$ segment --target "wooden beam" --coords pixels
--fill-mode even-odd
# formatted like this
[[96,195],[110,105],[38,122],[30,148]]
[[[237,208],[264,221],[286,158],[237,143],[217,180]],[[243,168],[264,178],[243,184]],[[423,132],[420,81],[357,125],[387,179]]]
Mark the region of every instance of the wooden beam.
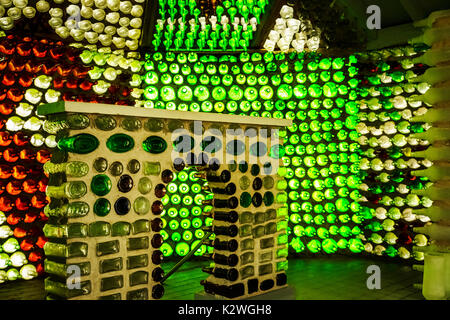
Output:
[[65,101],[60,101],[55,103],[39,105],[37,111],[37,115],[45,115],[68,112],[81,113],[88,113],[129,116],[168,119],[177,119],[193,121],[198,121],[217,122],[256,125],[275,127],[286,127],[292,125],[292,120],[288,119],[277,119],[261,117],[255,117],[231,114],[220,114],[201,112],[193,112],[173,110],[148,108],[140,108],[128,106],[121,106],[105,104],[97,104],[81,102]]

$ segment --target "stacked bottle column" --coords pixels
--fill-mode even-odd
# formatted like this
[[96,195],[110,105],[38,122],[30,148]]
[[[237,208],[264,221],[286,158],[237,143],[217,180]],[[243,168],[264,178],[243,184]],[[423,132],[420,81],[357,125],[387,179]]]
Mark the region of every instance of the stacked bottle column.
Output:
[[428,123],[427,130],[421,133],[416,133],[415,138],[425,140],[429,146],[425,150],[414,153],[415,156],[423,158],[432,163],[431,167],[425,169],[421,168],[414,172],[417,176],[428,176],[431,182],[426,189],[414,191],[420,196],[427,196],[434,202],[430,208],[413,210],[414,214],[427,216],[430,221],[422,227],[415,227],[414,231],[426,234],[429,238],[429,246],[415,246],[414,250],[424,254],[424,265],[416,265],[415,268],[424,272],[422,290],[424,297],[431,300],[444,300],[450,298],[450,278],[449,274],[450,266],[450,217],[449,213],[450,205],[448,198],[450,194],[450,118],[449,114],[450,108],[450,78],[448,64],[450,60],[450,46],[448,42],[448,32],[450,25],[450,12],[443,11],[431,14],[428,20],[434,20],[424,31],[423,36],[412,40],[412,42],[421,41],[432,47],[420,59],[430,67],[422,76],[417,78],[416,82],[428,85],[430,89],[416,99],[429,107],[425,113],[412,119],[415,123]]
[[[170,119],[167,123],[167,127],[174,135],[174,150],[191,154],[190,158],[183,159],[180,157],[174,157],[173,162],[174,170],[172,182],[167,185],[167,193],[162,200],[164,204],[169,206],[162,216],[164,228],[161,232],[164,239],[164,243],[160,249],[165,257],[169,257],[175,255],[184,256],[201,241],[204,235],[202,227],[211,225],[212,219],[202,215],[202,201],[207,197],[202,188],[202,182],[199,178],[195,176],[196,170],[192,167],[186,165],[186,161],[198,161],[197,157],[191,152],[195,145],[190,143],[191,139],[198,139],[202,136],[202,131],[195,132],[196,128],[195,122],[191,121],[184,121],[180,119]],[[207,252],[213,250],[205,245],[201,245],[199,249],[194,253],[197,257]],[[182,130],[183,134],[177,134],[178,130]],[[154,126],[158,127],[156,121]]]
[[205,229],[214,233],[215,237],[209,243],[214,249],[212,254],[208,255],[213,261],[211,266],[202,270],[211,275],[202,282],[205,292],[230,299],[240,299],[261,294],[284,287],[287,281],[286,277],[288,245],[287,230],[288,217],[286,204],[287,194],[285,190],[288,184],[278,173],[283,172],[281,158],[283,140],[278,136],[278,130],[269,131],[273,128],[239,128],[224,125],[224,129],[232,129],[234,134],[225,136],[222,154],[224,160],[220,166],[209,165],[198,174],[207,181],[207,188],[213,195],[212,199],[205,200],[205,203],[212,206],[210,211],[206,209],[205,214],[214,219],[211,227]]
[[416,175],[415,170],[427,168],[433,163],[416,155],[416,153],[429,147],[427,142],[414,136],[427,129],[429,124],[422,122],[412,122],[413,117],[427,113],[427,106],[415,98],[428,91],[429,87],[426,83],[416,83],[415,79],[425,72],[427,66],[418,61],[428,46],[414,45],[371,52],[359,55],[359,76],[362,80],[359,91],[360,122],[357,126],[357,130],[360,135],[358,141],[361,146],[360,176],[363,182],[360,187],[362,195],[361,203],[368,214],[373,216],[373,220],[365,226],[364,235],[367,240],[365,244],[366,252],[377,255],[405,259],[423,260],[423,254],[412,251],[413,245],[426,246],[428,241],[425,235],[414,231],[414,227],[422,226],[428,219],[426,216],[413,214],[415,209],[431,207],[432,201],[428,197],[415,194],[415,190],[424,189],[430,182],[428,177]]
[[49,124],[57,130],[58,148],[53,152],[52,161],[44,165],[49,177],[47,195],[52,200],[46,210],[50,218],[43,231],[49,240],[44,247],[46,256],[45,271],[50,275],[45,281],[45,289],[50,299],[110,299],[135,300],[160,299],[165,290],[160,283],[164,273],[159,265],[162,259],[161,245],[163,240],[161,235],[162,221],[160,217],[164,210],[162,199],[166,192],[166,185],[173,180],[167,126],[164,120],[159,132],[152,132],[152,119],[103,114],[61,113],[48,116]]

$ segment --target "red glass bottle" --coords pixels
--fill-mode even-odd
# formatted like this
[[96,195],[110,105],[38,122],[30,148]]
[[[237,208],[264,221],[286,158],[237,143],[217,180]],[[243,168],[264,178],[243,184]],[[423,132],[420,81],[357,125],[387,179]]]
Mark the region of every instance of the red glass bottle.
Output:
[[63,56],[65,52],[65,48],[61,46],[56,46],[58,47],[54,47],[49,50],[50,55],[52,59],[57,60],[58,60]]
[[39,58],[43,58],[46,56],[48,49],[47,50],[47,45],[43,43],[38,43],[33,46],[33,53],[35,57]]
[[10,145],[13,140],[13,137],[8,133],[10,132],[6,132],[2,131],[4,132],[0,132],[0,146],[5,147]]
[[9,60],[5,59],[1,61],[0,62],[0,71],[1,71],[5,70],[8,65],[8,61]]
[[11,211],[14,205],[14,201],[8,196],[6,195],[4,195],[0,197],[0,211],[7,212]]
[[15,82],[16,81],[15,74],[11,72],[8,72],[4,74],[2,78],[2,82],[1,83],[6,86],[12,86]]
[[51,75],[55,72],[57,67],[57,63],[54,61],[46,61],[42,66],[42,72],[46,75]]
[[53,85],[55,89],[61,89],[63,88],[66,81],[66,80],[60,77],[57,77],[53,79]]
[[25,60],[21,57],[16,57],[18,56],[14,57],[9,61],[8,66],[9,70],[13,72],[21,72],[24,70],[25,66]]
[[38,185],[38,184],[35,180],[31,179],[28,179],[23,182],[22,187],[23,191],[27,193],[32,194],[38,191],[39,190]]
[[17,88],[12,88],[7,91],[7,98],[14,102],[21,102],[24,96],[24,90]]
[[[21,74],[18,81],[21,86],[26,88],[30,87],[33,83],[34,78],[33,78],[31,74],[26,73],[22,73],[24,74]],[[36,73],[38,72],[34,72],[32,73]]]
[[13,232],[14,236],[15,237],[19,239],[23,238],[27,236],[27,231],[25,229],[18,227],[16,227]]
[[14,143],[18,146],[24,146],[28,144],[30,140],[30,137],[28,136],[23,132],[17,132],[16,134],[15,132],[13,139]]
[[44,211],[41,211],[39,214],[38,219],[39,217],[39,220],[44,222],[48,221],[48,217],[45,215]]
[[16,107],[14,103],[10,101],[5,101],[1,103],[0,104],[0,113],[4,115],[8,115],[12,113]]
[[42,263],[40,263],[36,265],[36,271],[40,277],[41,276],[45,273],[45,271],[44,267]]
[[10,40],[12,39],[5,38],[4,40],[0,42],[0,52],[3,54],[8,55],[12,55],[15,51],[15,47],[16,49],[14,42]]
[[23,218],[20,214],[16,213],[11,213],[7,218],[7,223],[10,225],[16,225],[23,220]]
[[24,149],[20,151],[19,155],[20,159],[25,160],[32,160],[36,159],[36,152],[30,149]]
[[1,164],[0,167],[0,179],[7,179],[12,175],[13,171],[10,165]]
[[23,221],[28,224],[30,224],[37,220],[37,219],[39,216],[37,213],[33,212],[27,212],[25,215],[24,219]]
[[22,197],[17,197],[15,200],[15,205],[16,209],[20,211],[24,211],[29,210],[31,206],[31,202],[26,198]]
[[3,159],[8,162],[16,162],[19,158],[19,153],[20,151],[16,149],[12,148],[7,148],[3,153]]
[[36,244],[39,248],[43,248],[45,244],[48,240],[45,236],[39,236],[36,242]]
[[7,88],[0,88],[0,101],[2,101],[6,99],[8,90]]
[[78,65],[74,67],[72,71],[73,71],[73,75],[77,78],[86,78],[86,77],[88,73],[91,68],[89,67]]
[[75,78],[71,78],[67,79],[67,80],[65,84],[67,88],[72,89],[77,89],[78,85],[78,80]]
[[32,197],[31,202],[32,206],[35,208],[41,209],[41,208],[45,207],[45,206],[48,202],[46,196],[43,194],[37,194]]
[[37,162],[42,163],[46,163],[51,158],[52,154],[51,155],[50,151],[46,150],[42,149],[44,150],[39,150],[36,154],[36,158]]
[[36,251],[31,252],[28,257],[28,260],[31,262],[36,262],[42,260],[44,256],[43,255],[42,253],[36,250]]
[[34,244],[32,240],[27,238],[23,240],[22,241],[20,244],[21,249],[24,251],[32,251],[30,250],[34,249]]
[[22,184],[21,182],[17,180],[13,180],[8,183],[6,187],[7,192],[12,195],[19,195],[22,191]]
[[56,70],[60,76],[65,77],[69,76],[72,70],[72,67],[69,65],[65,65],[59,64],[58,66],[57,64]]
[[94,83],[87,80],[85,80],[81,82],[79,86],[83,91],[87,91],[91,90],[94,84]]
[[16,52],[21,56],[28,56],[30,55],[32,51],[32,47],[33,47],[31,43],[29,42],[21,42],[23,43],[19,43],[16,47]]
[[25,65],[25,70],[31,74],[36,74],[40,72],[43,68],[43,64],[40,62],[34,61],[36,60],[30,60],[32,61],[27,61],[27,63]]
[[48,178],[46,177],[44,177],[39,181],[38,186],[38,190],[41,192],[45,193],[47,185],[48,185]]
[[68,49],[66,46],[66,57],[69,61],[74,62],[79,59],[80,52],[81,50],[74,48],[69,47]]
[[13,167],[12,174],[14,178],[19,180],[24,179],[27,175],[27,170],[24,166],[18,165]]

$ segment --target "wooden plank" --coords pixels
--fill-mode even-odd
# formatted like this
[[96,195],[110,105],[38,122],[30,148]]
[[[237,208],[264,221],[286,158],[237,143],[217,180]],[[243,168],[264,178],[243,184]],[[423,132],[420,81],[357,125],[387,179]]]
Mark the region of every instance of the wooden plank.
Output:
[[42,116],[52,114],[67,112],[84,113],[89,113],[129,116],[169,119],[178,119],[192,121],[199,121],[218,122],[266,126],[275,127],[286,127],[292,125],[292,120],[245,116],[228,114],[223,114],[199,112],[193,112],[173,110],[146,108],[140,108],[128,106],[121,106],[106,104],[97,104],[80,102],[64,101],[60,101],[55,103],[40,105],[37,109],[37,114]]

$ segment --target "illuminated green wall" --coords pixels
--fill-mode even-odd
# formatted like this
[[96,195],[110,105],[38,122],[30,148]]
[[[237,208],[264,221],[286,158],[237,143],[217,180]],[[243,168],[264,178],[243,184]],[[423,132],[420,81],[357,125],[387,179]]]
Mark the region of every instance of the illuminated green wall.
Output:
[[[356,201],[359,197],[358,135],[355,129],[358,118],[357,91],[358,81],[354,77],[357,73],[355,57],[341,58],[326,58],[314,53],[288,54],[259,53],[221,56],[201,55],[193,52],[188,54],[162,53],[148,54],[145,58],[143,82],[144,94],[144,107],[201,112],[230,113],[279,119],[285,118],[294,120],[294,125],[288,128],[283,135],[285,140],[283,160],[285,167],[280,172],[286,179],[287,185],[278,187],[287,191],[290,214],[290,246],[293,253],[311,253],[360,252],[364,250],[364,244],[359,238],[364,217],[370,218]],[[163,216],[168,225],[165,246],[167,256],[179,246],[187,248],[182,242],[190,243],[202,235],[202,231],[194,231],[200,223],[183,229],[183,219],[187,217],[205,219],[199,213],[195,200],[193,204],[183,203],[183,216],[173,208]],[[177,185],[194,197],[193,185],[199,191],[198,184],[176,180]],[[195,236],[191,239],[175,241],[188,230]]]

